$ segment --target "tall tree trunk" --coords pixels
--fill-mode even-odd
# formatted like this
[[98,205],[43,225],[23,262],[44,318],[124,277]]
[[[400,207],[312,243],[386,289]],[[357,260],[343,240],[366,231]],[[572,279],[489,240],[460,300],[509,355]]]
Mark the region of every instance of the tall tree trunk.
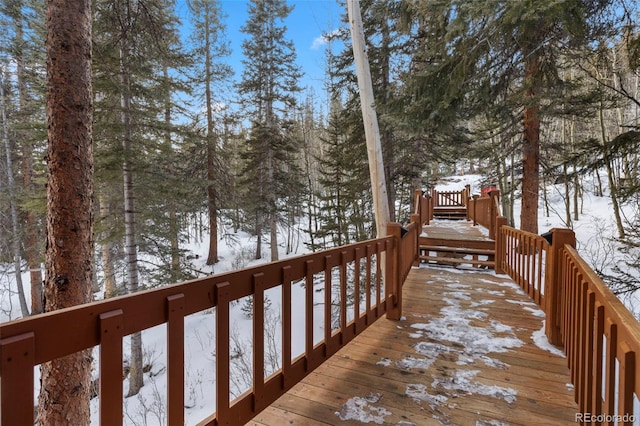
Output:
[[370,70],[366,53],[359,1],[355,0],[347,0],[348,12],[354,56],[357,72],[357,76],[361,99],[361,105],[365,130],[371,185],[372,190],[377,237],[383,237],[386,233],[387,224],[390,220],[389,204],[388,199],[378,123],[375,109]]
[[522,190],[522,202],[520,224],[522,230],[538,234],[538,216],[540,151],[539,142],[540,128],[539,109],[537,105],[535,89],[540,67],[539,58],[534,54],[529,56],[525,55],[525,78],[527,86],[525,96],[526,105],[524,111],[523,124],[524,128],[523,139],[523,167]]
[[[113,244],[110,240],[110,236],[106,231],[103,236],[103,242],[100,246],[102,263],[104,278],[104,299],[116,296],[118,292],[115,276],[113,253]],[[108,230],[110,222],[111,209],[104,193],[104,191],[98,191],[98,197],[100,217],[100,221],[104,221],[108,225],[103,227]]]
[[[123,184],[124,206],[125,244],[125,253],[127,265],[127,293],[134,293],[138,291],[139,283],[136,232],[134,184],[133,172],[131,163],[132,149],[131,106],[131,99],[129,73],[127,66],[129,62],[127,40],[124,36],[121,41],[120,58],[122,92],[121,97],[121,106],[122,110],[121,117],[123,128]],[[142,345],[141,332],[131,334],[130,372],[129,377],[129,387],[128,396],[136,395],[143,385]]]
[[[179,234],[180,230],[177,213],[176,204],[172,196],[167,196],[167,208],[169,216],[169,232],[171,256],[170,283],[178,283],[181,274],[180,265]],[[165,126],[165,142],[166,152],[173,158],[173,150],[171,132],[171,92],[169,88],[169,73],[168,66],[165,64],[163,68],[163,75],[167,93],[165,100],[164,122]],[[167,172],[169,176],[174,176],[174,169],[172,163],[168,162]]]
[[625,239],[625,232],[622,220],[618,198],[617,184],[615,178],[608,146],[608,139],[605,126],[604,111],[604,105],[600,102],[599,114],[601,137],[603,148],[603,154],[605,158],[605,164],[606,168],[611,200],[619,239]]
[[[37,217],[33,210],[29,209],[25,212],[25,225],[26,241],[25,254],[30,277],[31,297],[31,314],[43,313],[43,296],[39,241]],[[19,15],[16,20],[16,41],[19,46],[16,56],[16,75],[18,88],[20,112],[20,120],[28,121],[27,102],[27,85],[24,73],[24,64],[23,47],[24,43],[23,34],[22,15],[20,7],[16,10]],[[33,163],[33,147],[31,141],[24,131],[19,133],[22,147],[22,164],[23,192],[29,196],[33,196],[35,192],[33,181],[34,170]]]
[[[213,75],[211,52],[211,35],[208,30],[209,26],[207,25],[205,45],[205,91],[206,105],[207,127],[207,172],[208,184],[207,189],[210,236],[209,241],[209,250],[206,264],[211,265],[218,262],[218,228],[217,219],[216,162],[217,151],[215,130],[214,126],[212,105],[213,97],[212,91]],[[209,14],[205,15],[208,23]]]
[[[93,215],[92,91],[91,70],[91,2],[87,0],[68,1],[48,0],[47,5],[47,115],[48,137],[47,165],[48,171],[46,237],[45,312],[90,302],[94,266]],[[40,425],[88,425],[90,420],[91,350],[86,350],[45,363],[41,367],[41,384],[38,421]],[[68,330],[58,330],[62,334]]]
[[11,216],[12,232],[12,252],[14,263],[16,285],[21,309],[22,316],[25,317],[29,316],[29,312],[24,291],[21,266],[22,262],[21,255],[21,243],[18,213],[15,184],[15,180],[13,174],[13,166],[6,110],[6,102],[4,90],[5,78],[4,68],[0,67],[0,107],[2,111],[3,134],[3,138],[6,154],[7,181],[9,192],[9,200]]

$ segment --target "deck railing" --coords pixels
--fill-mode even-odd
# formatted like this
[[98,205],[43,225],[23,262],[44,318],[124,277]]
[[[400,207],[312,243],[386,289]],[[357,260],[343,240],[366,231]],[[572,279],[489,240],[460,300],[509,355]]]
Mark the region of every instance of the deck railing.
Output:
[[489,238],[496,239],[497,230],[502,224],[506,224],[506,220],[500,221],[502,217],[500,213],[500,194],[499,190],[491,190],[488,197],[481,197],[478,195],[473,195],[473,197],[468,200],[467,207],[467,219],[473,221],[473,225],[480,225],[486,228],[489,232]]
[[[215,308],[215,320],[210,325],[215,331],[216,411],[200,423],[206,425],[231,425],[244,424],[274,401],[385,313],[392,319],[400,319],[402,284],[416,256],[418,226],[411,224],[405,229],[396,224],[389,224],[389,236],[250,268],[35,316],[0,325],[0,423],[4,425],[32,425],[34,421],[34,366],[87,349],[100,347],[99,370],[100,424],[121,424],[123,420],[123,337],[166,323],[167,385],[167,420],[170,425],[184,425],[184,390],[185,316]],[[230,362],[230,305],[245,297],[253,297],[253,387],[235,399],[231,399]],[[281,298],[281,368],[265,379],[265,291],[279,287]],[[292,353],[292,309],[292,287],[296,283],[305,283],[304,352],[300,355]],[[314,338],[314,306],[318,303],[324,303],[323,327],[325,336],[319,341]],[[324,292],[321,301],[315,300],[318,280]],[[349,304],[349,300],[362,301]]]
[[640,324],[606,285],[579,255],[575,248],[575,234],[569,229],[553,229],[542,237],[502,225],[498,234],[503,249],[495,255],[502,268],[546,313],[546,334],[550,342],[564,349],[575,390],[575,399],[579,407],[576,421],[580,423],[615,424],[631,425],[640,418],[638,399],[640,395],[640,368],[638,357],[640,353]]
[[470,195],[470,187],[468,184],[463,190],[459,191],[438,191],[433,189],[431,194],[433,201],[434,207],[466,207],[468,199]]

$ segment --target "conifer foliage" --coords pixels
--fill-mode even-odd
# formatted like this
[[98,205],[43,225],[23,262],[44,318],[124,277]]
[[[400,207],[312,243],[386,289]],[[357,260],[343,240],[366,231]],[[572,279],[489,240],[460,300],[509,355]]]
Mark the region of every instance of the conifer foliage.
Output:
[[262,258],[262,237],[268,230],[270,243],[271,260],[278,260],[278,226],[282,207],[281,202],[296,185],[286,184],[297,175],[295,164],[290,157],[298,151],[297,142],[286,129],[292,109],[296,104],[296,93],[300,91],[298,80],[301,74],[296,62],[296,53],[292,42],[286,39],[286,28],[282,22],[293,9],[283,0],[250,0],[248,9],[249,17],[242,30],[248,37],[242,44],[245,68],[238,88],[242,103],[251,119],[251,127],[246,155],[245,181],[247,190],[246,198],[250,203],[248,217],[254,225],[254,233],[257,240],[255,258]]

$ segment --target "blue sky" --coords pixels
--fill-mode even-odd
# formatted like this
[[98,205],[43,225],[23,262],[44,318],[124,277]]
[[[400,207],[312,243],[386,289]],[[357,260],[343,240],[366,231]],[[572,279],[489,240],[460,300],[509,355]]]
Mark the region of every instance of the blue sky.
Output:
[[[287,26],[287,39],[294,41],[297,55],[297,63],[302,69],[305,75],[300,82],[301,87],[313,87],[317,96],[323,98],[323,80],[325,68],[325,47],[321,39],[322,33],[327,33],[339,27],[341,14],[346,13],[336,0],[288,0],[288,4],[295,7],[284,24]],[[227,37],[231,43],[233,52],[227,63],[235,69],[235,79],[241,78],[242,70],[242,62],[243,56],[241,46],[242,39],[246,36],[240,30],[247,20],[247,0],[221,0],[222,9],[227,15],[225,22],[227,27]],[[176,8],[181,21],[188,26],[189,14],[185,0],[178,0]]]

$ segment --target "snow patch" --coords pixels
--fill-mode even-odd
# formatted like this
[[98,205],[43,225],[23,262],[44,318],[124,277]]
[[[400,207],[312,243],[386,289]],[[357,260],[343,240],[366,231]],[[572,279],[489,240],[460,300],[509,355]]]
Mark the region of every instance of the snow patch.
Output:
[[480,370],[456,370],[453,375],[442,378],[435,378],[432,386],[436,389],[440,388],[459,393],[468,395],[477,394],[494,397],[505,401],[510,404],[516,401],[517,391],[511,388],[506,388],[494,385],[486,385],[473,380]]
[[379,403],[382,398],[382,395],[378,393],[371,393],[364,397],[355,397],[350,399],[344,404],[342,406],[340,411],[335,413],[342,421],[351,420],[355,420],[364,423],[384,424],[384,418],[392,413],[384,407],[370,405]]
[[560,357],[567,358],[563,351],[554,346],[549,342],[545,333],[546,320],[542,320],[542,328],[532,333],[532,339],[535,344],[540,348],[555,355],[562,356]]

